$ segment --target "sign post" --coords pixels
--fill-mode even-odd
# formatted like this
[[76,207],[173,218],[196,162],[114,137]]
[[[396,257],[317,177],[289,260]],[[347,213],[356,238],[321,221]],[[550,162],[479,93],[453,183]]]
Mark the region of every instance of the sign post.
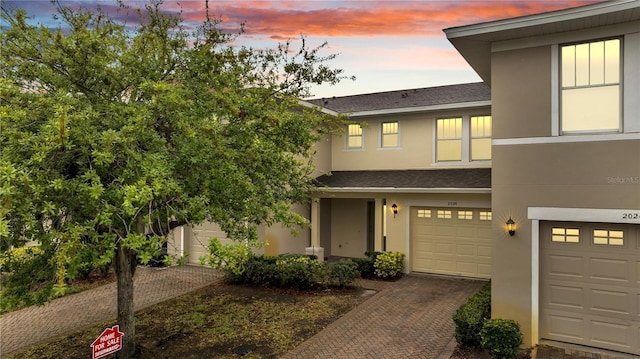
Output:
[[101,333],[97,339],[93,341],[91,345],[92,349],[92,359],[97,359],[121,350],[122,346],[122,341],[123,333],[119,329],[119,325],[115,325],[111,328],[107,328]]

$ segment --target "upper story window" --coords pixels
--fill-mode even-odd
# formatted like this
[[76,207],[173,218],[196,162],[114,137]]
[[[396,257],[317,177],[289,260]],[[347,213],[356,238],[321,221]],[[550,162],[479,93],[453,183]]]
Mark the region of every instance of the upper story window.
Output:
[[446,119],[437,119],[436,131],[437,145],[436,152],[438,161],[462,161],[462,118],[446,118]]
[[399,129],[398,122],[396,121],[394,122],[382,122],[381,127],[381,147],[386,148],[395,147],[399,147]]
[[349,124],[347,130],[347,149],[358,149],[363,148],[363,130],[360,124]]
[[561,61],[561,133],[596,132],[606,132],[621,131],[621,39],[610,39],[562,46],[560,51]]
[[492,120],[491,116],[473,116],[470,118],[471,142],[471,161],[482,160],[491,160],[491,136]]
[[436,161],[440,162],[453,161],[469,162],[472,161],[487,161],[491,160],[491,147],[492,119],[490,115],[484,115],[482,116],[467,116],[451,118],[442,118],[436,120]]

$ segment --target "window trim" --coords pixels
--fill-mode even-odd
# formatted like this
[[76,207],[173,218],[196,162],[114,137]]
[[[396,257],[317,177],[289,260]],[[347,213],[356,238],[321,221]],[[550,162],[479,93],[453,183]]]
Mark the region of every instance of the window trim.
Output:
[[[491,117],[491,132],[493,135],[493,120],[491,112],[482,112],[474,112],[463,115],[457,115],[436,117],[433,123],[433,129],[432,162],[432,166],[445,166],[468,165],[473,163],[475,165],[491,165],[493,159],[475,160],[471,160],[471,139],[471,117],[482,117],[486,116]],[[454,118],[462,118],[462,130],[461,147],[462,153],[461,160],[438,160],[438,121],[440,120],[453,119]],[[493,138],[492,141],[492,147],[493,145]]]
[[[624,84],[625,74],[625,36],[620,35],[600,38],[585,39],[580,41],[567,42],[558,44],[552,46],[552,70],[551,77],[554,84],[551,91],[552,99],[552,136],[598,135],[605,134],[616,134],[625,132],[624,119],[624,104],[625,88]],[[564,87],[562,81],[562,69],[563,65],[562,60],[562,48],[566,46],[573,46],[583,44],[588,44],[607,41],[619,39],[619,78],[617,84],[587,85]],[[619,87],[618,92],[618,129],[612,129],[585,130],[563,131],[563,121],[562,117],[563,107],[563,91],[569,89],[584,89],[617,86]]]
[[[390,120],[389,121],[381,120],[379,126],[379,139],[378,148],[383,150],[392,149],[401,149],[400,120]],[[392,135],[395,134],[397,137],[397,146],[384,146],[384,139],[385,135]],[[390,124],[395,122],[397,129],[396,133],[387,133],[385,134],[383,129],[385,124]]]
[[[345,137],[345,149],[348,150],[353,151],[364,150],[365,148],[364,128],[360,124],[352,123],[353,124],[348,124],[347,127]],[[355,136],[351,136],[349,130],[350,126],[359,126],[361,131],[361,132],[359,136],[361,140],[361,146],[359,147],[350,147],[349,145],[349,141],[351,137],[357,137]]]

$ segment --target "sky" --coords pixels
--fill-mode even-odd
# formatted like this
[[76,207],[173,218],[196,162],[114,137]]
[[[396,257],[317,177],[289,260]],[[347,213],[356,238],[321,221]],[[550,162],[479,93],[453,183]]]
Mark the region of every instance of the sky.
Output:
[[[291,39],[294,49],[300,42],[300,36],[304,35],[308,44],[312,46],[328,43],[320,55],[338,54],[336,58],[329,63],[330,67],[343,69],[346,76],[355,76],[355,81],[346,79],[333,86],[312,87],[313,98],[340,96],[474,82],[481,80],[445,37],[442,29],[562,9],[599,2],[600,0],[390,0],[383,1],[359,0],[336,1],[332,0],[263,1],[243,0],[165,0],[163,7],[169,11],[181,11],[186,23],[195,26],[205,19],[205,3],[209,4],[209,15],[222,18],[222,28],[237,32],[243,22],[245,32],[236,42],[255,48],[274,48],[280,43]],[[33,21],[54,27],[51,19],[54,9],[48,0],[8,0],[7,5],[22,8],[35,17]],[[115,5],[115,0],[60,0],[63,5],[82,6],[92,9],[99,5],[106,10]],[[145,3],[139,0],[124,0],[128,5],[137,6]]]

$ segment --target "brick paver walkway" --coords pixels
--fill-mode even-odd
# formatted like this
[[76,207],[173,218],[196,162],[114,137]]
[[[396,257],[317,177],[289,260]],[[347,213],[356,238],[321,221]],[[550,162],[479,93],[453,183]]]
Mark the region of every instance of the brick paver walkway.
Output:
[[[411,274],[404,277],[397,282],[389,283],[379,292],[367,301],[328,326],[322,331],[282,357],[287,359],[332,358],[423,358],[429,359],[448,358],[447,346],[451,343],[455,331],[452,316],[456,309],[465,302],[467,298],[479,290],[485,282]],[[363,281],[363,286],[367,287],[367,283]]]
[[[56,299],[40,307],[30,307],[17,311],[4,314],[0,316],[0,357],[4,357],[12,353],[59,336],[69,334],[97,323],[111,319],[116,317],[116,284],[112,283],[93,289]],[[134,279],[134,307],[138,310],[178,296],[219,281],[222,277],[220,272],[210,268],[195,266],[185,266],[181,267],[155,268],[138,267]]]

